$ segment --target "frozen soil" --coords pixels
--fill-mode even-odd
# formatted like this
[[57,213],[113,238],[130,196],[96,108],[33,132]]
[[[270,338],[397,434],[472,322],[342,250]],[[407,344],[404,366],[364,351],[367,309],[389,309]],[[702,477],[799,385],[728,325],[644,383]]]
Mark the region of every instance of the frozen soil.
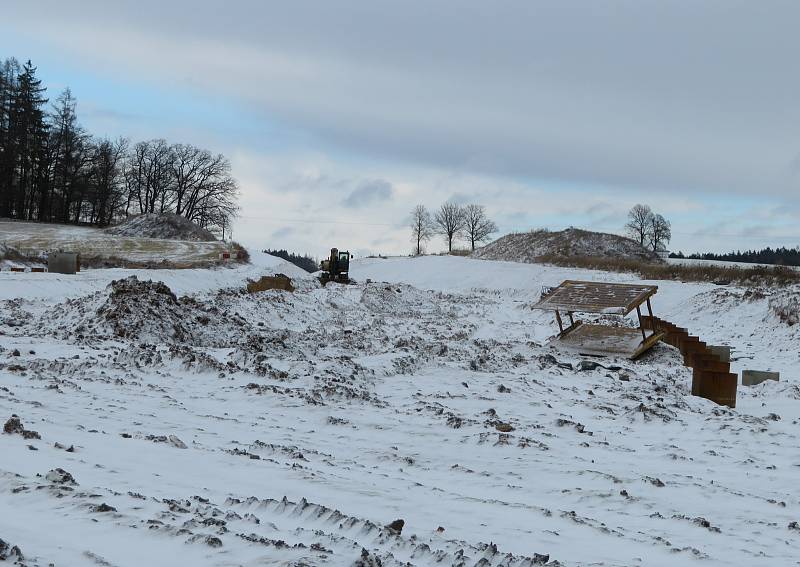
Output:
[[[0,551],[23,565],[472,565],[490,566],[569,565],[789,565],[798,563],[800,504],[796,491],[800,389],[794,379],[742,389],[734,411],[689,395],[691,375],[673,348],[661,344],[638,361],[586,358],[554,349],[546,343],[557,329],[548,315],[529,309],[538,298],[536,287],[568,272],[539,266],[535,282],[506,289],[491,287],[507,264],[443,259],[421,262],[366,261],[353,267],[360,284],[319,286],[316,280],[296,278],[297,292],[245,293],[238,284],[188,294],[153,280],[158,272],[127,275],[100,289],[64,300],[21,297],[0,302],[0,422],[10,424],[0,438],[0,511]],[[761,350],[796,341],[797,325],[789,325],[771,305],[792,303],[781,294],[674,284],[663,290],[662,312],[685,313],[678,323],[721,333],[734,329],[716,325],[723,313],[735,313],[747,341]],[[454,286],[445,281],[459,272],[476,279],[475,265],[487,266],[482,285]],[[794,368],[792,353],[782,353],[784,368]]]

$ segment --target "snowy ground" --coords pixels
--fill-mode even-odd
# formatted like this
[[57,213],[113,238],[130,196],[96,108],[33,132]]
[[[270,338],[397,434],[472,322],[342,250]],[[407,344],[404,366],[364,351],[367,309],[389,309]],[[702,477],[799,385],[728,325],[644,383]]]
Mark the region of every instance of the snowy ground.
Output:
[[224,242],[203,242],[115,236],[97,228],[65,225],[9,221],[0,221],[0,243],[10,246],[29,256],[52,250],[76,251],[87,257],[114,257],[135,262],[158,262],[163,260],[185,264],[196,264],[218,259],[220,252],[228,249]]
[[[0,273],[0,421],[19,415],[0,440],[0,539],[20,549],[26,565],[563,565],[800,565],[800,500],[797,489],[800,406],[798,328],[782,321],[773,306],[789,304],[798,294],[659,281],[655,312],[714,342],[730,342],[740,358],[733,366],[780,369],[782,382],[740,388],[737,409],[730,410],[689,395],[690,374],[673,348],[661,344],[639,361],[581,358],[546,345],[556,326],[547,314],[530,310],[542,287],[568,278],[631,281],[619,274],[449,257],[355,261],[352,274],[358,285],[321,287],[277,259],[255,253],[253,266],[214,270],[152,271],[91,270],[71,278],[46,274],[39,284]],[[243,293],[245,278],[279,271],[297,278],[298,292]],[[406,522],[401,532],[385,527],[398,518]],[[141,281],[127,280],[105,289],[111,280],[134,275]],[[178,297],[146,279],[163,280]]]

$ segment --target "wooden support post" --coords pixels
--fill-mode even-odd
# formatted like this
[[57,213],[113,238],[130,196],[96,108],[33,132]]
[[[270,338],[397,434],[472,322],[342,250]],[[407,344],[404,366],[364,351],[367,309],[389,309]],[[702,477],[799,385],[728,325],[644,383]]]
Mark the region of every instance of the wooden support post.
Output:
[[572,312],[568,312],[568,316],[570,321],[570,327],[574,327],[575,325]]
[[640,328],[642,334],[643,340],[643,342],[647,339],[645,331],[643,324],[641,311],[639,306],[636,307]]
[[562,320],[560,314],[558,310],[555,310],[556,319],[558,323],[560,330],[561,334],[564,331],[563,326]]
[[649,296],[646,301],[646,303],[648,310],[649,318],[651,322],[651,330],[654,335],[656,332],[656,326],[650,299]]

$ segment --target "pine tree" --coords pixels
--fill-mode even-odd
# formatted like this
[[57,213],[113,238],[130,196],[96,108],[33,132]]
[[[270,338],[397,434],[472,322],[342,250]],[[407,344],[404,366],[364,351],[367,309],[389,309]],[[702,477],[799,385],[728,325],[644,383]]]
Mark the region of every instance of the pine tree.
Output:
[[51,139],[53,163],[53,198],[55,202],[51,203],[51,213],[47,218],[55,218],[63,222],[76,222],[80,220],[83,200],[87,197],[87,167],[89,160],[88,136],[78,122],[76,110],[77,103],[70,89],[66,88],[58,98],[51,118],[52,124],[52,134]]
[[42,169],[45,165],[47,150],[47,127],[44,120],[43,106],[48,102],[44,95],[46,90],[36,76],[36,69],[29,60],[24,66],[17,79],[17,87],[14,92],[10,109],[9,124],[9,144],[11,148],[11,172],[10,189],[12,197],[10,214],[15,218],[24,219],[30,218],[30,200],[42,178]]
[[17,89],[17,80],[20,70],[18,62],[14,59],[6,59],[0,67],[0,216],[7,217],[11,215],[13,199],[13,189],[14,167],[16,159],[16,147],[11,136],[11,130],[12,108]]

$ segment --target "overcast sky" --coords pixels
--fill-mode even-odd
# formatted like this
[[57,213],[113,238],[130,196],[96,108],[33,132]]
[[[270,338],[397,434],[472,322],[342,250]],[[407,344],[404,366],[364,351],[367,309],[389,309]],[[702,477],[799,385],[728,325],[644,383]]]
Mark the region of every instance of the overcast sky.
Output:
[[620,233],[629,207],[646,202],[673,222],[672,250],[726,249],[800,244],[800,74],[798,70],[800,2],[719,0],[661,1],[389,1],[140,0],[10,0],[4,3],[0,55],[33,60],[53,97],[68,84],[78,99],[80,120],[93,134],[197,143],[229,156],[242,187],[242,217],[234,227],[234,238],[255,246],[284,247],[321,256],[331,245],[365,252],[406,253],[412,249],[405,220],[417,202],[433,209],[446,199],[484,204],[503,232],[539,227],[562,228],[571,225]]

